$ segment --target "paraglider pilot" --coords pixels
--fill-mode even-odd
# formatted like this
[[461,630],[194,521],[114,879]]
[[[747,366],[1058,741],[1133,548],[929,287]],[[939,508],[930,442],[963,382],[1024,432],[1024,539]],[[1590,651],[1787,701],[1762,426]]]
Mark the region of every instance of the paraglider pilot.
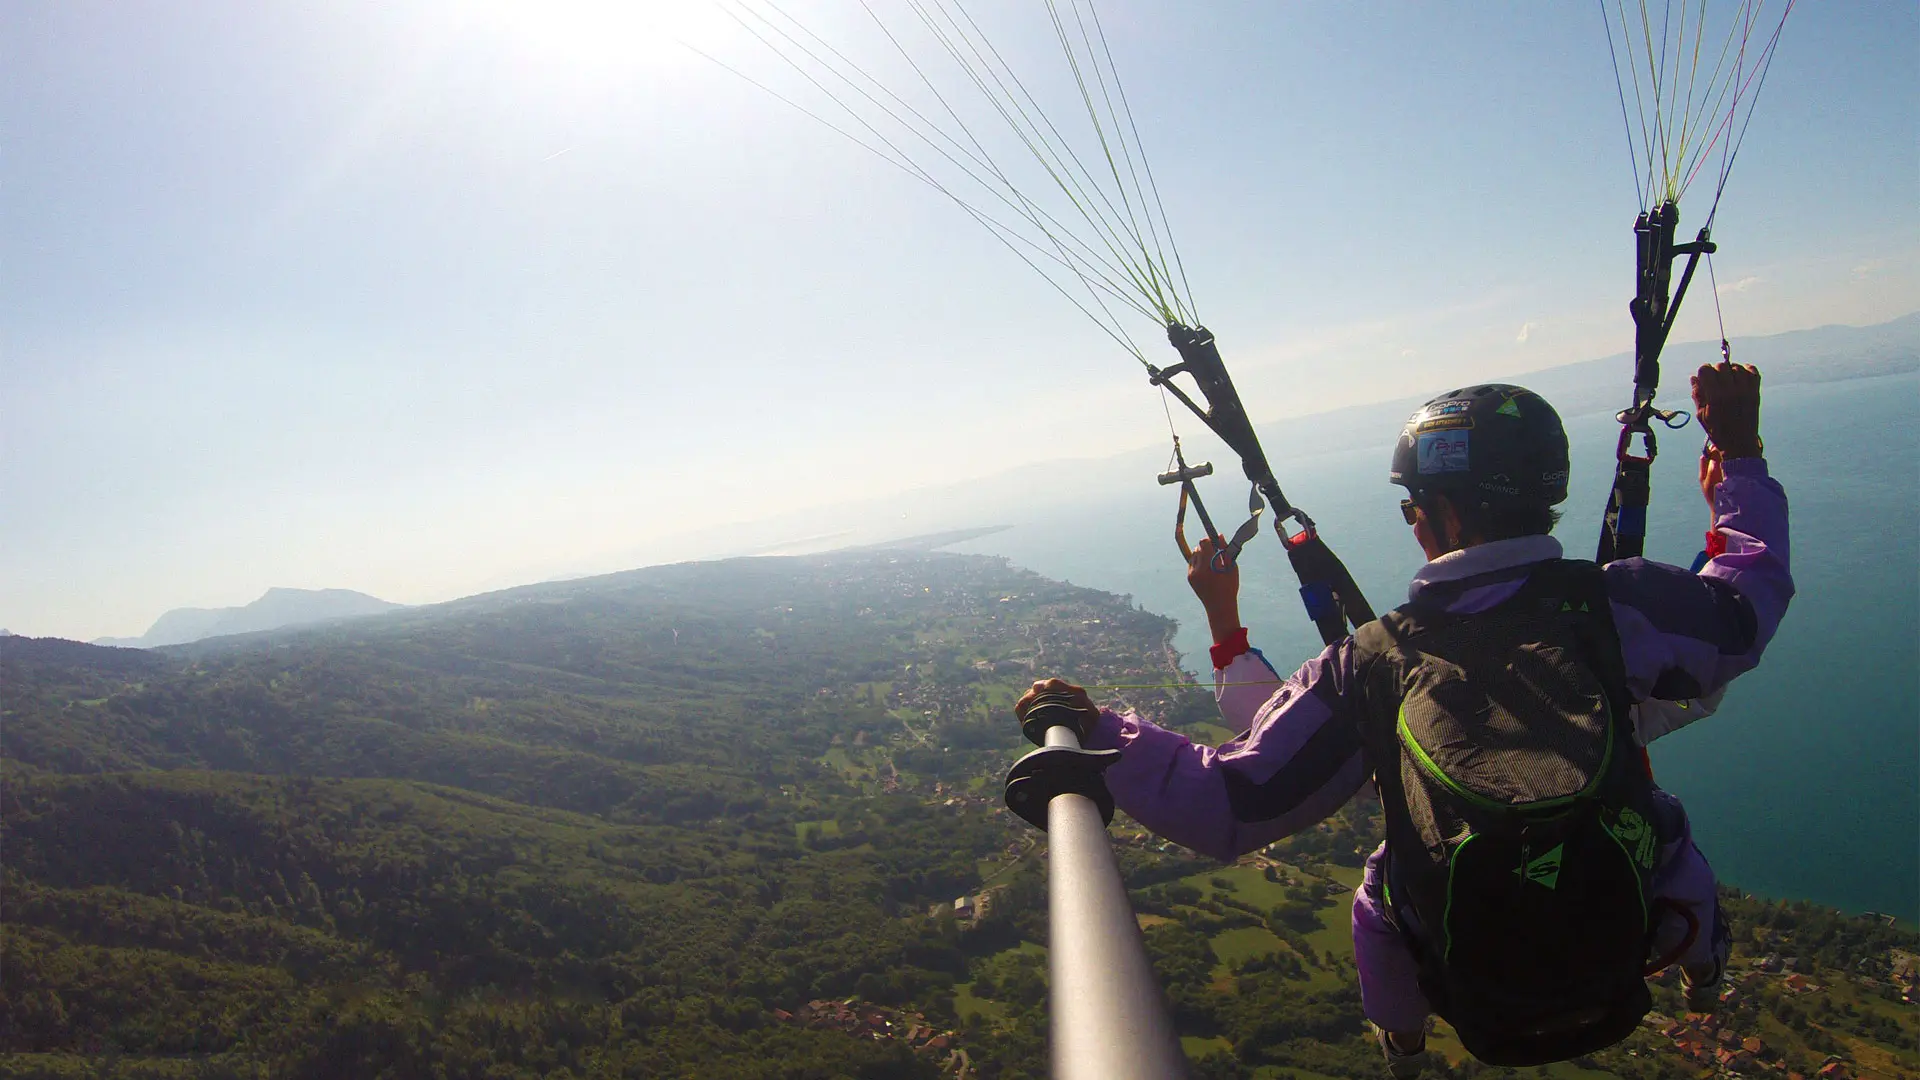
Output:
[[1644,746],[1707,712],[1693,705],[1757,664],[1792,598],[1786,496],[1761,455],[1758,371],[1726,362],[1701,367],[1691,382],[1697,414],[1710,439],[1701,461],[1701,487],[1713,511],[1706,556],[1697,572],[1636,558],[1601,566],[1565,558],[1551,533],[1567,491],[1569,450],[1560,418],[1545,400],[1519,386],[1466,387],[1435,397],[1409,418],[1394,451],[1390,480],[1408,490],[1401,512],[1428,561],[1412,579],[1408,603],[1331,646],[1284,680],[1250,641],[1237,613],[1238,569],[1210,566],[1217,541],[1199,545],[1187,575],[1209,618],[1218,707],[1240,736],[1213,748],[1134,716],[1096,708],[1081,689],[1057,679],[1035,684],[1016,712],[1041,692],[1074,694],[1088,711],[1084,746],[1122,751],[1105,778],[1118,806],[1160,836],[1227,862],[1333,815],[1370,779],[1380,794],[1387,839],[1369,858],[1352,906],[1355,955],[1364,1006],[1395,1078],[1416,1076],[1424,1061],[1428,1015],[1445,1016],[1474,1055],[1492,1064],[1533,1065],[1585,1054],[1622,1039],[1649,1009],[1646,970],[1679,962],[1690,1010],[1714,1008],[1731,938],[1715,902],[1715,880],[1678,801],[1654,785]]

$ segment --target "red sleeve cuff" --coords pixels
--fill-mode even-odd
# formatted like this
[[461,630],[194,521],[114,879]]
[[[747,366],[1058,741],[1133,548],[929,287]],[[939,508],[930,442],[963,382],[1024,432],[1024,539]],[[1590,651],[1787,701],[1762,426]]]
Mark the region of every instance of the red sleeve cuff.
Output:
[[1709,560],[1725,553],[1727,549],[1727,539],[1725,534],[1717,529],[1707,531],[1705,538],[1705,552]]
[[1211,646],[1210,651],[1212,663],[1215,669],[1223,669],[1239,656],[1250,651],[1249,636],[1246,627],[1240,627],[1224,640]]

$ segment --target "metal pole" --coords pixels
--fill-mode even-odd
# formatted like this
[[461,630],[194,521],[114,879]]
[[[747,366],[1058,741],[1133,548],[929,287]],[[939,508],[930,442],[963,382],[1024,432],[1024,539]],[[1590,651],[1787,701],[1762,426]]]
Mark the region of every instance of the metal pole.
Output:
[[[1049,800],[1050,1010],[1054,1080],[1169,1080],[1187,1075],[1186,1063],[1129,902],[1099,807],[1087,796],[1061,793]],[[1058,725],[1047,732],[1047,744],[1080,748],[1072,730]]]
[[1008,803],[1020,816],[1048,831],[1050,934],[1049,948],[1052,1073],[1055,1080],[1178,1080],[1188,1075],[1186,1063],[1129,902],[1106,829],[1113,807],[1101,774],[1118,752],[1082,750],[1070,712],[1039,704],[1028,713],[1029,732],[1057,716],[1063,721],[1045,727],[1043,747],[1020,760],[1009,774]]

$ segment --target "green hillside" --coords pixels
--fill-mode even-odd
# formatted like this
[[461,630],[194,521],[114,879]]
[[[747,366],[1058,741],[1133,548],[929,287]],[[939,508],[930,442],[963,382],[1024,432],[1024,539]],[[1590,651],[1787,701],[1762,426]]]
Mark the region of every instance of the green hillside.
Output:
[[[1024,747],[1007,707],[1038,670],[1111,685],[1175,682],[1170,623],[1117,597],[1041,579],[991,558],[871,552],[677,566],[523,589],[323,628],[146,652],[0,637],[0,1077],[1012,1077],[1045,1075],[1044,839],[999,808],[999,776]],[[1345,932],[1345,898],[1377,826],[1362,802],[1328,825],[1228,869],[1170,850],[1117,822],[1122,863],[1190,1052],[1202,1076],[1377,1077],[1380,1065],[1363,1035]],[[1755,970],[1723,1027],[1762,1037],[1782,1079],[1836,1062],[1853,1076],[1916,1076],[1914,1007],[1899,1000],[1920,948],[1911,932],[1830,912],[1741,901],[1743,957],[1792,956],[1797,973]],[[1583,1067],[1641,1080],[1706,1070],[1650,1028],[1644,1038]],[[1101,694],[1196,733],[1214,713],[1205,692],[1149,690]]]

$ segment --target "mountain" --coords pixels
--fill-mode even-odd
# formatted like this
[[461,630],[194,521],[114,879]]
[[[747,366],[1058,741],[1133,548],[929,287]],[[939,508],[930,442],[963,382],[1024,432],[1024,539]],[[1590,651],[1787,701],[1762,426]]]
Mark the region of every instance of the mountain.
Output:
[[213,609],[189,608],[174,609],[162,614],[143,636],[136,638],[96,638],[94,645],[147,648],[188,643],[208,638],[289,628],[327,621],[373,615],[403,607],[354,590],[338,589],[309,590],[271,587],[259,599],[245,606]]
[[[998,806],[997,780],[1022,740],[1005,711],[1042,654],[1102,682],[1171,683],[1170,622],[1106,594],[1060,585],[992,559],[889,552],[803,560],[765,558],[667,567],[511,590],[391,615],[153,651],[0,638],[0,882],[8,895],[0,1076],[670,1076],[786,1080],[842,1076],[934,1080],[944,1063],[983,1077],[1036,1076],[1043,1020],[991,1021],[952,1050],[968,1020],[953,999],[973,957],[1030,1012],[1039,954],[1010,947],[1045,935],[1037,837]],[[1211,708],[1206,693],[1137,695],[1161,718]],[[992,915],[955,920],[953,899],[998,884]],[[858,1017],[811,1007],[861,997]]]

